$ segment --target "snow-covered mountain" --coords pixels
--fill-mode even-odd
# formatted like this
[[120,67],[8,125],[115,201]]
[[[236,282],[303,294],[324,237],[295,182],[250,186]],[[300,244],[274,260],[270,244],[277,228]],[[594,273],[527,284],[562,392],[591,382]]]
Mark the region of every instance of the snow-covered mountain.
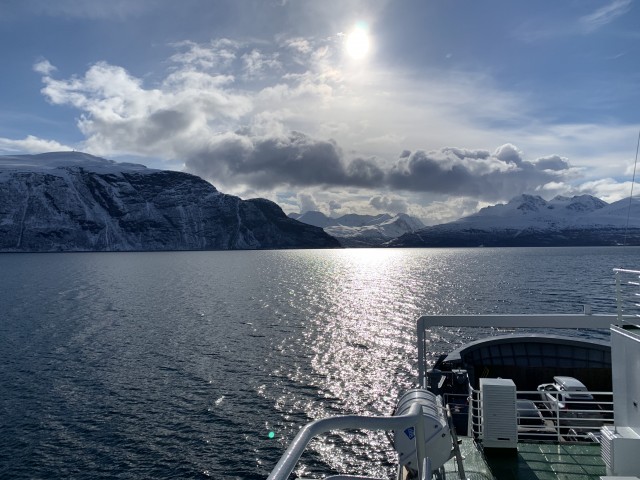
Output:
[[547,202],[539,196],[521,195],[504,204],[487,207],[472,215],[453,222],[424,228],[389,242],[388,246],[407,246],[444,247],[463,246],[467,247],[482,246],[512,246],[617,245],[625,242],[625,234],[627,244],[640,244],[640,200],[634,198],[629,211],[629,198],[610,204],[589,195],[575,196],[571,198],[559,196]]
[[423,223],[418,219],[402,213],[392,216],[388,214],[370,215],[347,214],[337,218],[331,218],[318,211],[310,211],[303,214],[290,214],[291,217],[303,222],[323,228],[329,234],[339,239],[343,246],[352,247],[368,247],[381,245],[408,232],[412,232],[424,227]]
[[57,152],[37,155],[0,156],[0,252],[171,250],[289,248],[318,248],[339,246],[338,242],[320,229],[288,218],[276,203],[263,199],[245,200],[219,192],[213,185],[196,176],[180,172],[149,169],[140,165],[116,162],[78,152]]
[[338,225],[339,224],[335,219],[328,217],[321,212],[317,211],[308,211],[302,214],[290,213],[289,217],[297,220],[301,222],[321,228]]

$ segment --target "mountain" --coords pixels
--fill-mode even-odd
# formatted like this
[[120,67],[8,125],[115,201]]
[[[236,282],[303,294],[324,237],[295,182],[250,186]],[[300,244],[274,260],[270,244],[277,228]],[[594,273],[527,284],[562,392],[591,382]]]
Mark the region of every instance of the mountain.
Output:
[[140,165],[116,162],[78,152],[58,152],[36,155],[0,156],[0,252],[174,250],[249,249],[282,248],[322,248],[339,246],[338,242],[320,229],[288,218],[276,203],[263,199],[245,200],[219,192],[214,186],[199,177],[181,172],[148,169]]
[[303,222],[323,228],[329,234],[339,239],[340,243],[346,247],[366,247],[379,246],[392,239],[424,227],[423,223],[418,219],[405,214],[400,214],[393,216],[388,214],[370,215],[347,214],[337,218],[331,218],[318,211],[310,211],[303,214],[290,214],[291,217]]
[[[386,246],[403,247],[465,247],[488,246],[564,246],[619,245],[626,241],[629,244],[640,244],[640,200],[633,200],[629,211],[629,198],[610,204],[595,197],[587,195],[568,197],[557,196],[549,202],[538,196],[522,195],[504,204],[487,207],[472,215],[453,222],[424,228],[404,235],[387,243]],[[627,231],[627,217],[631,220]]]
[[297,220],[306,224],[315,226],[321,228],[338,225],[335,219],[330,218],[321,212],[317,211],[308,211],[302,214],[289,214],[289,217],[293,218]]
[[347,214],[340,217],[336,218],[337,225],[356,228],[361,227],[374,226],[379,225],[393,218],[390,214],[369,215],[351,214]]

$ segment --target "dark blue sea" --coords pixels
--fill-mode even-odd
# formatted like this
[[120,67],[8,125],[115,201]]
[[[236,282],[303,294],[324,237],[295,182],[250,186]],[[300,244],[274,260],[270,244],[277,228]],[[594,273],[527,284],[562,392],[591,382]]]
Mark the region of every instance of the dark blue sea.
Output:
[[[467,249],[389,249],[136,253],[0,254],[0,479],[107,478],[126,479],[207,478],[264,479],[299,428],[308,421],[338,413],[391,414],[399,392],[414,385],[416,373],[415,320],[422,314],[581,312],[583,304],[589,304],[595,313],[614,313],[613,267],[638,268],[640,248],[612,247],[605,248]],[[331,435],[313,444],[296,473],[311,477],[334,472],[389,476],[394,455],[384,435],[351,432]],[[440,331],[433,334],[433,357],[475,337],[472,330]]]

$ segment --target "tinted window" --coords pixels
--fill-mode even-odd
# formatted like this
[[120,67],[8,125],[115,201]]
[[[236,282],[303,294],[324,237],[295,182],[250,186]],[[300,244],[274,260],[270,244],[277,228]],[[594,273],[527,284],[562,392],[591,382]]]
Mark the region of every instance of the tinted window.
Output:
[[528,401],[518,401],[517,403],[518,425],[533,425],[537,426],[540,425],[544,425],[544,421],[541,417],[539,412],[536,406],[532,402]]

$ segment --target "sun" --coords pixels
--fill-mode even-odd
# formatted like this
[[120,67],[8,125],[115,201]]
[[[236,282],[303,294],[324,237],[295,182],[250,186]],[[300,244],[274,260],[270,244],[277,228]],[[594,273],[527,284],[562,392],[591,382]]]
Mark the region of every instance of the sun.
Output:
[[347,54],[352,58],[357,60],[366,57],[369,51],[370,45],[370,39],[367,31],[363,26],[358,26],[346,36],[345,45]]

